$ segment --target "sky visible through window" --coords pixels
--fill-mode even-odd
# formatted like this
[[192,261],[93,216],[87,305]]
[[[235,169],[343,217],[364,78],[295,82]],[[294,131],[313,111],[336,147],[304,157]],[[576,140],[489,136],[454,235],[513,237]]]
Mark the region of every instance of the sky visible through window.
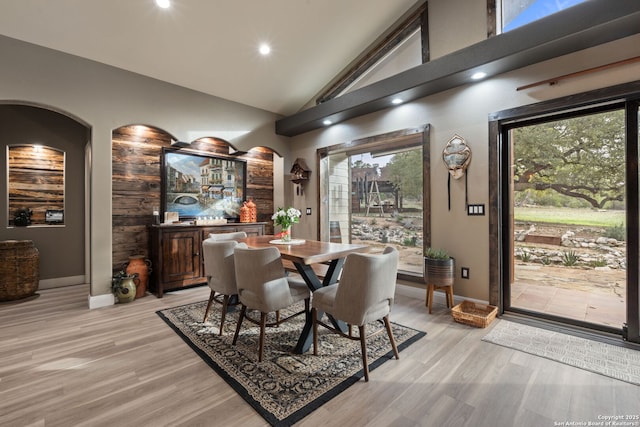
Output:
[[572,7],[587,0],[502,0],[502,32],[507,32],[560,11]]

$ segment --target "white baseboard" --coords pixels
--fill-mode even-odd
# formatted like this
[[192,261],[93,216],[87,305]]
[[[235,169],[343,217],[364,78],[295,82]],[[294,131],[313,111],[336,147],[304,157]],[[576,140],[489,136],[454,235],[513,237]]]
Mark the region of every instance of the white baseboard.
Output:
[[85,284],[85,275],[80,275],[76,276],[63,277],[50,279],[39,280],[38,289],[49,289],[74,285]]
[[112,294],[104,294],[102,295],[93,296],[89,295],[88,298],[89,309],[94,309],[115,305],[115,296]]

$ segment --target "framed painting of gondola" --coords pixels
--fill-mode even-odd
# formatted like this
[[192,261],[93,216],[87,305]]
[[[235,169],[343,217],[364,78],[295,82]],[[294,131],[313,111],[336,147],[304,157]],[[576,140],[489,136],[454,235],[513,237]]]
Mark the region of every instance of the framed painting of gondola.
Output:
[[164,148],[162,154],[161,206],[162,205],[161,219],[165,212],[177,212],[181,221],[187,220],[224,218],[231,222],[239,222],[240,210],[246,194],[246,161],[238,159],[211,155],[200,152]]

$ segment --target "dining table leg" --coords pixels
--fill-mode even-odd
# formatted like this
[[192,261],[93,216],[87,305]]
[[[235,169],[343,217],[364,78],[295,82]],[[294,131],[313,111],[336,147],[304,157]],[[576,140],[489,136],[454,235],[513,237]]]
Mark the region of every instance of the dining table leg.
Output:
[[[331,261],[327,273],[321,282],[313,269],[310,265],[295,263],[294,264],[307,285],[312,292],[324,286],[328,286],[337,282],[345,259],[339,258]],[[308,351],[311,347],[313,340],[312,328],[313,324],[313,320],[311,316],[311,312],[307,312],[305,316],[305,322],[302,332],[294,349],[294,353],[298,354],[302,354]],[[348,329],[348,325],[342,321],[333,318],[333,316],[328,316],[330,321],[336,329],[346,332]],[[317,311],[318,318],[321,319],[325,312]]]

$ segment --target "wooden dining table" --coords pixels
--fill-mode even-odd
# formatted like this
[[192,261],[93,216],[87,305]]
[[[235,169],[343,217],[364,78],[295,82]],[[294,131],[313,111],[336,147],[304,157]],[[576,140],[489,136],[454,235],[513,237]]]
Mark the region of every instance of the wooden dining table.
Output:
[[[238,240],[244,242],[251,248],[262,248],[272,246],[277,247],[283,260],[291,261],[311,291],[336,283],[340,275],[346,256],[352,253],[364,253],[369,251],[370,247],[366,245],[337,243],[312,240],[294,240],[292,244],[272,243],[279,240],[276,236],[268,235],[246,237],[248,238]],[[313,323],[310,313],[307,313],[303,330],[294,350],[295,353],[301,354],[308,351],[312,343],[312,327]],[[313,265],[327,264],[328,268],[322,280],[314,270]],[[334,326],[346,332],[346,326],[334,319],[330,319]],[[317,313],[320,318],[323,313]]]

